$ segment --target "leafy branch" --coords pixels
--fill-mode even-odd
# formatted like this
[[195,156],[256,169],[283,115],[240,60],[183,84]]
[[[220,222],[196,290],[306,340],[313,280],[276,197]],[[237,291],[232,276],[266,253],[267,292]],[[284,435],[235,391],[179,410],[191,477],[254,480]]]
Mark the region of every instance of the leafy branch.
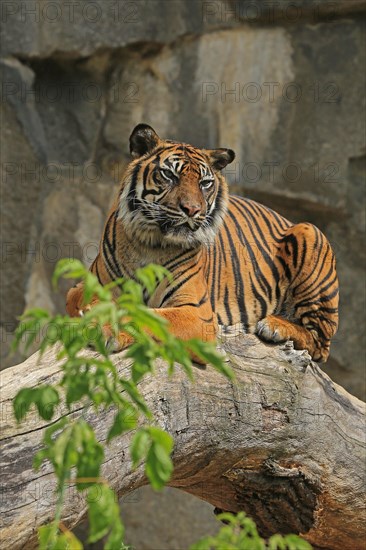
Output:
[[240,512],[236,515],[229,513],[223,513],[216,516],[218,520],[224,522],[226,525],[222,527],[216,536],[208,536],[191,546],[190,550],[311,550],[311,546],[308,542],[293,534],[282,536],[278,534],[273,535],[267,542],[259,536],[256,526],[253,520],[246,516],[244,512]]
[[[63,259],[57,265],[52,279],[55,287],[61,277],[82,280],[84,306],[93,301],[93,307],[84,311],[84,315],[76,318],[61,315],[51,316],[43,309],[32,309],[23,315],[15,336],[13,348],[24,347],[26,352],[36,339],[40,338],[40,356],[51,346],[59,345],[57,358],[62,361],[62,377],[59,384],[20,389],[13,402],[15,417],[19,423],[34,405],[42,419],[49,421],[55,417],[57,406],[64,406],[69,414],[76,404],[87,410],[90,406],[97,412],[114,407],[116,411],[107,435],[107,442],[127,431],[136,429],[130,450],[134,468],[144,461],[146,476],[153,487],[159,491],[170,478],[173,470],[171,457],[173,442],[171,436],[154,424],[153,416],[138,389],[138,383],[146,375],[154,372],[154,362],[160,356],[168,363],[168,372],[173,375],[175,363],[179,363],[192,381],[193,377],[191,352],[232,380],[234,374],[223,362],[214,345],[197,340],[181,341],[169,332],[167,322],[144,304],[144,293],[152,294],[161,280],[170,275],[163,267],[151,265],[136,271],[134,280],[120,279],[104,286],[77,260]],[[38,470],[45,459],[51,463],[56,476],[58,497],[54,521],[39,529],[39,549],[44,550],[80,549],[83,545],[61,522],[66,489],[71,483],[86,494],[90,527],[89,542],[95,542],[106,536],[105,550],[125,549],[123,542],[124,530],[120,517],[117,496],[101,477],[101,469],[104,458],[104,448],[97,440],[93,427],[82,417],[76,420],[67,414],[45,430],[42,449],[34,457],[33,465]],[[107,325],[114,338],[122,331],[132,336],[134,341],[125,354],[131,361],[130,378],[121,378],[110,357],[109,339],[104,334]],[[86,356],[84,350],[92,346],[99,354],[94,356]],[[140,416],[145,417],[145,423],[138,428]],[[92,498],[97,488],[99,498]]]

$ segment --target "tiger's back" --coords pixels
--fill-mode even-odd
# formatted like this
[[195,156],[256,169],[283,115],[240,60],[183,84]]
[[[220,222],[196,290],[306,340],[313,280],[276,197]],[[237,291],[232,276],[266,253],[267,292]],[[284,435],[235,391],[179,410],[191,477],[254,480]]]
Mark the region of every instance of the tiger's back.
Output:
[[[246,332],[257,332],[257,323],[270,316],[277,316],[300,326],[303,321],[314,331],[319,342],[314,358],[320,361],[325,360],[329,352],[330,339],[338,328],[338,282],[335,267],[335,257],[328,242],[319,229],[309,223],[294,224],[270,209],[254,201],[230,195],[228,211],[213,246],[207,249],[206,272],[212,308],[216,313],[220,325],[240,325]],[[275,335],[268,325],[263,324],[260,336],[270,341],[283,341],[291,337],[283,324],[281,333]]]

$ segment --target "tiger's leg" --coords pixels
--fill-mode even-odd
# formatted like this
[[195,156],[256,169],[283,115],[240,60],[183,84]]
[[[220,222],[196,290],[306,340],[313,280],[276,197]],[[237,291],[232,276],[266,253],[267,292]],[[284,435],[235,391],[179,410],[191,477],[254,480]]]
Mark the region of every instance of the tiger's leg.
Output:
[[[169,330],[173,335],[182,340],[198,339],[207,342],[215,342],[218,329],[218,325],[216,316],[212,310],[211,305],[206,304],[205,307],[198,308],[186,305],[181,307],[166,307],[154,309],[154,312],[168,321],[168,326]],[[203,361],[192,352],[190,352],[191,359],[195,362],[201,365],[207,364]]]
[[[196,338],[207,342],[216,340],[217,328],[217,322],[216,317],[213,313],[210,305],[207,304],[200,308],[198,308],[186,305],[181,307],[166,307],[153,309],[154,312],[168,321],[170,332],[180,339],[185,340]],[[97,300],[95,300],[86,306],[82,306],[83,294],[83,285],[80,283],[68,291],[66,307],[68,314],[72,317],[81,316],[85,310],[90,310]],[[122,331],[117,335],[113,334],[110,326],[103,326],[103,332],[110,348],[114,352],[118,352],[124,349],[133,343],[133,337],[127,333]],[[203,364],[201,360],[192,354],[192,359],[198,363]]]
[[296,349],[307,349],[315,361],[324,362],[328,358],[330,346],[330,340],[337,330],[338,324],[338,281],[335,266],[335,258],[329,243],[322,233],[312,224],[300,223],[288,229],[280,245],[277,259],[283,267],[284,276],[287,281],[287,289],[285,302],[282,309],[288,313],[285,318],[280,315],[270,315],[258,322],[256,330],[257,335],[266,341],[281,342],[292,339]]
[[66,311],[70,317],[77,317],[81,315],[84,309],[82,304],[83,300],[83,283],[79,283],[73,287],[69,289],[66,299]]
[[[89,304],[83,306],[83,283],[79,283],[70,289],[67,294],[66,307],[67,313],[72,317],[78,317],[83,315],[86,311],[90,311],[93,306],[98,303],[97,299],[92,300]],[[114,335],[110,325],[103,325],[103,333],[106,343],[110,349],[112,351],[116,352],[121,350],[133,343],[133,337],[125,332],[120,332],[117,337]],[[91,341],[90,345],[93,347]]]
[[211,306],[207,307],[204,311],[197,311],[196,307],[186,306],[181,307],[169,307],[154,309],[154,312],[168,321],[170,332],[175,336],[183,340],[187,340],[195,338],[207,342],[215,342],[218,329],[216,316],[212,312]]
[[[168,321],[168,326],[169,330],[173,335],[182,340],[197,339],[207,342],[212,342],[216,341],[217,327],[216,317],[212,314],[207,318],[203,318],[199,316],[197,311],[194,307],[187,306],[179,308],[177,307],[159,308],[153,309],[154,312]],[[109,326],[104,326],[103,331],[108,343],[109,348],[114,352],[121,351],[133,343],[134,339],[131,335],[123,331],[121,331],[115,336]],[[201,360],[192,353],[191,356],[194,361],[198,363],[203,364]]]

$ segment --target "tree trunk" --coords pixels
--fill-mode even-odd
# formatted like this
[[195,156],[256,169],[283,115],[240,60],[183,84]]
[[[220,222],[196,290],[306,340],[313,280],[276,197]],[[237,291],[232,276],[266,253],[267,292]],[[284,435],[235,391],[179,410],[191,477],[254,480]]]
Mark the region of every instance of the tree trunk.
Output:
[[[220,509],[235,512],[243,509],[255,520],[261,534],[266,537],[274,533],[299,533],[317,548],[352,550],[365,548],[364,484],[365,464],[365,412],[363,403],[332,382],[310,359],[306,351],[293,351],[291,343],[278,347],[261,343],[254,336],[226,339],[222,345],[237,376],[237,384],[233,385],[210,367],[206,369],[195,369],[195,383],[190,383],[179,366],[173,377],[168,377],[166,367],[162,361],[157,362],[155,375],[146,377],[140,384],[140,389],[159,424],[174,437],[174,475],[169,485],[183,490],[209,502]],[[39,472],[32,470],[32,458],[40,446],[44,429],[49,423],[40,420],[33,409],[23,423],[17,426],[12,413],[12,399],[21,387],[32,387],[60,379],[60,366],[52,349],[40,359],[38,354],[2,373],[1,409],[2,413],[2,509],[1,548],[30,549],[36,545],[37,528],[53,518],[55,506],[55,480],[49,464],[43,464]],[[148,483],[141,467],[132,471],[129,446],[133,431],[117,438],[107,447],[103,474],[120,497]],[[68,489],[63,521],[71,528],[83,518],[86,508],[83,496],[72,485]],[[99,440],[104,442],[107,428],[111,423],[113,410],[95,415],[91,409],[83,413],[95,428]],[[113,357],[119,372],[128,376],[129,364],[122,353]],[[67,412],[60,407],[53,422]],[[82,413],[82,408],[75,408],[72,414],[76,417]]]

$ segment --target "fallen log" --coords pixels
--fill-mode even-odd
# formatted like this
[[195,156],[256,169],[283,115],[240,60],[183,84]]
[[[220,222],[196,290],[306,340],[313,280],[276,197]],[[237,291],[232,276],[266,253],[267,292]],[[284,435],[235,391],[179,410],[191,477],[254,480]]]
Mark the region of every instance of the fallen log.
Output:
[[[169,484],[209,502],[219,509],[233,512],[244,510],[255,520],[262,537],[277,533],[298,533],[316,547],[334,550],[360,550],[365,548],[366,528],[364,500],[365,488],[365,404],[331,381],[311,359],[306,351],[294,351],[290,341],[281,347],[263,344],[255,336],[243,336],[226,339],[222,346],[237,377],[237,383],[233,384],[213,369],[195,369],[195,382],[191,383],[178,365],[173,377],[169,377],[163,361],[157,362],[155,375],[147,377],[138,385],[159,425],[173,435],[175,442],[174,455],[174,475]],[[32,468],[32,458],[41,445],[43,430],[51,423],[40,420],[35,411],[30,412],[23,423],[16,425],[12,410],[12,400],[19,389],[57,381],[60,377],[60,367],[54,350],[50,350],[40,359],[37,353],[21,364],[2,372],[1,407],[2,422],[1,441],[1,548],[31,549],[36,546],[37,528],[53,518],[55,506],[55,479],[47,462],[37,473]],[[129,454],[132,431],[114,440],[107,446],[103,475],[121,497],[147,483],[142,466],[133,471]],[[70,529],[83,519],[86,508],[85,497],[69,486],[62,520]],[[107,427],[112,423],[113,410],[97,415],[90,409],[76,409],[71,414],[76,417],[82,413],[94,427],[100,441],[105,443]],[[128,376],[129,364],[122,352],[113,358],[121,375]],[[67,413],[66,409],[59,408],[53,422]]]

